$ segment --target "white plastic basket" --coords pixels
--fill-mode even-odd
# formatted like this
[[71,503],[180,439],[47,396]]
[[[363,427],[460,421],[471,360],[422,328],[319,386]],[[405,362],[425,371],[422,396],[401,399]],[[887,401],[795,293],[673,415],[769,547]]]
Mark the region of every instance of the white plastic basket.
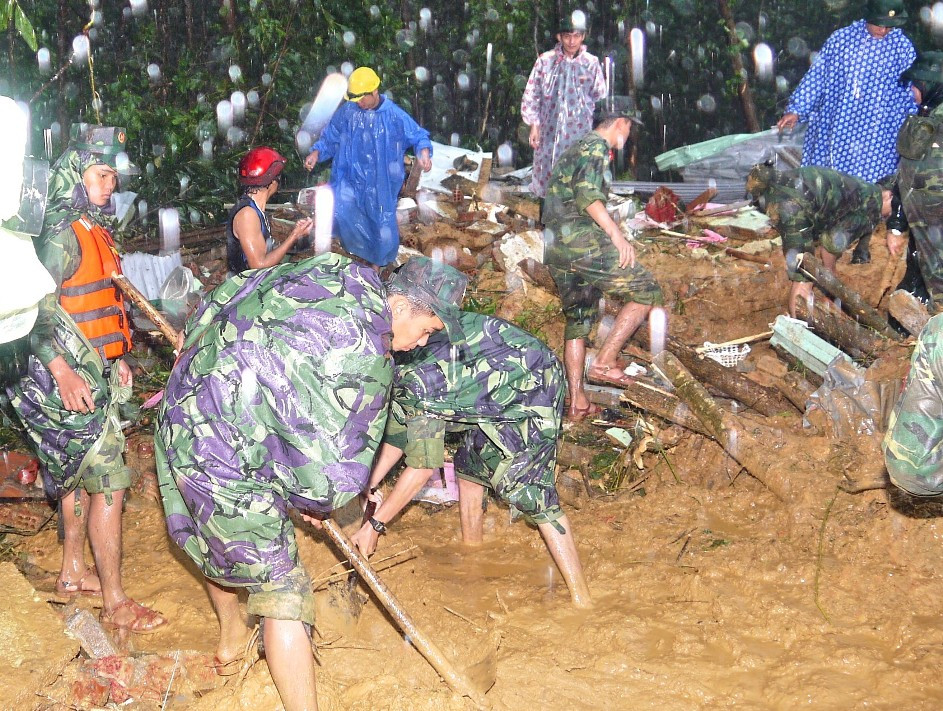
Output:
[[703,354],[707,357],[729,368],[733,367],[745,359],[751,350],[750,346],[746,344],[740,345],[720,345],[709,342],[703,343]]

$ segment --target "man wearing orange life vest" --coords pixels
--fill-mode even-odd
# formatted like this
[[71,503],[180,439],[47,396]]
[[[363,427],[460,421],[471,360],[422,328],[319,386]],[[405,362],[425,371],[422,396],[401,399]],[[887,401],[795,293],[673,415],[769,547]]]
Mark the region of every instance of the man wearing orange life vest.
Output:
[[[120,571],[123,498],[131,480],[123,459],[124,440],[116,406],[129,398],[133,373],[121,357],[131,349],[130,332],[124,302],[109,276],[120,269],[120,258],[106,226],[114,219],[114,193],[120,168],[129,166],[123,129],[81,124],[73,126],[70,145],[54,167],[50,183],[48,211],[44,228],[36,244],[38,256],[57,284],[57,291],[41,302],[39,316],[31,336],[31,352],[26,376],[6,391],[42,462],[47,493],[60,500],[65,533],[62,566],[56,588],[61,595],[102,595],[102,623],[134,632],[149,632],[166,621],[159,613],[134,601],[124,591]],[[89,539],[96,567],[87,566],[84,553],[86,534]]]

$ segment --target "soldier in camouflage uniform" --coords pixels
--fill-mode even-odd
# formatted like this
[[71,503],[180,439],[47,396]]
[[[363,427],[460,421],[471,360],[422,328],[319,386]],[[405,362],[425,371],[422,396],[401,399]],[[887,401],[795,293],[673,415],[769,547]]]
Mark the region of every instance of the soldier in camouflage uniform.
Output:
[[407,464],[391,493],[352,539],[365,554],[374,552],[379,534],[444,462],[444,436],[446,431],[464,431],[464,439],[454,458],[458,477],[463,542],[478,545],[482,540],[482,508],[484,489],[488,488],[541,532],[568,586],[574,603],[583,607],[591,604],[570,524],[559,503],[555,485],[556,453],[564,402],[564,379],[560,362],[541,340],[498,318],[463,311],[460,318],[466,342],[458,345],[443,334],[436,334],[424,348],[397,358],[394,374],[391,415],[388,421],[383,447],[371,477],[371,489],[377,486],[405,451]]
[[891,480],[895,485],[916,496],[931,496],[943,493],[943,315],[936,315],[930,319],[920,335],[912,358],[910,371],[903,392],[891,417],[883,445],[886,466]]
[[[56,588],[61,595],[102,595],[102,621],[135,632],[148,632],[166,622],[158,613],[133,601],[124,591],[121,578],[121,521],[124,494],[131,480],[123,460],[124,440],[116,406],[130,397],[132,372],[122,359],[107,360],[89,341],[72,315],[62,306],[63,286],[87,261],[97,259],[99,254],[84,255],[73,224],[84,216],[85,224],[108,223],[114,213],[113,197],[119,166],[127,166],[124,129],[75,124],[69,147],[54,166],[50,181],[49,206],[43,231],[38,240],[37,254],[55,281],[56,291],[41,302],[37,321],[31,335],[31,351],[26,375],[5,392],[42,462],[47,494],[60,501],[64,528],[63,562]],[[85,565],[85,535],[89,536],[98,571]]]
[[[917,252],[917,265],[931,300],[931,311],[936,312],[943,310],[943,196],[943,52],[927,52],[920,55],[911,68],[902,74],[901,81],[912,81],[919,106],[918,115],[909,117],[901,129],[898,138],[898,149],[901,154],[897,186],[901,197],[904,211]],[[900,251],[906,245],[906,237],[901,236]]]
[[250,631],[233,588],[244,587],[249,591],[248,612],[265,620],[262,636],[269,666],[286,709],[316,708],[313,659],[305,626],[314,623],[314,603],[309,576],[300,562],[289,510],[295,508],[312,522],[343,505],[365,488],[385,423],[392,372],[391,350],[408,350],[425,344],[430,334],[446,326],[458,341],[462,337],[455,315],[467,281],[459,272],[420,256],[412,259],[392,282],[393,292],[386,294],[376,272],[332,253],[307,260],[238,275],[217,288],[188,322],[183,351],[168,381],[156,433],[158,478],[170,536],[202,570],[222,630],[216,656],[221,667],[238,659]]
[[607,212],[606,205],[611,177],[609,155],[611,148],[621,149],[631,134],[634,112],[625,97],[613,97],[597,111],[595,128],[564,152],[552,171],[543,213],[545,254],[544,259],[559,290],[566,319],[564,360],[568,382],[570,418],[582,418],[598,410],[588,400],[583,385],[586,350],[585,342],[598,315],[599,301],[603,296],[615,298],[624,304],[587,373],[588,379],[622,386],[632,381],[623,371],[619,358],[623,346],[646,318],[653,305],[663,304],[663,295],[651,272],[636,262],[634,247]]
[[795,316],[797,299],[811,297],[812,284],[797,268],[798,258],[805,252],[813,252],[833,274],[838,257],[861,238],[871,233],[881,218],[890,215],[891,192],[879,186],[828,168],[804,167],[779,173],[769,164],[754,165],[747,179],[746,188],[781,236],[788,278],[792,283],[788,304],[790,315]]

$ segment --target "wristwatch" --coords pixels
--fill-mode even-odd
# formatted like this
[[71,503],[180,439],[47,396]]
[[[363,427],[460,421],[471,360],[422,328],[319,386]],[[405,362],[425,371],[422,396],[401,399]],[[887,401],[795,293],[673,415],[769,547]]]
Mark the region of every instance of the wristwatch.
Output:
[[388,531],[385,523],[380,521],[373,517],[369,517],[368,521],[374,530],[379,534],[384,534]]

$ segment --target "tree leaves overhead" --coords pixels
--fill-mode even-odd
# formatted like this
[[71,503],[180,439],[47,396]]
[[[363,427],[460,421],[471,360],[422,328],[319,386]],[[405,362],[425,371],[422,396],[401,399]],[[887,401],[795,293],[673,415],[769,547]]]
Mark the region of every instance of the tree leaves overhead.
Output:
[[[588,51],[613,58],[615,92],[635,94],[645,123],[639,148],[639,177],[651,176],[653,155],[674,147],[746,130],[738,94],[742,79],[734,74],[730,43],[716,0],[592,0],[568,4],[557,0],[399,0],[128,0],[90,4],[85,0],[0,0],[0,19],[8,30],[5,60],[10,71],[0,71],[0,92],[30,103],[35,146],[42,146],[41,130],[58,127],[57,153],[72,121],[95,121],[88,61],[69,63],[75,38],[92,19],[88,34],[102,121],[128,128],[131,158],[145,170],[135,189],[152,207],[177,205],[183,220],[219,221],[235,191],[234,168],[249,142],[269,144],[290,157],[287,185],[310,185],[294,143],[299,117],[327,72],[369,65],[379,71],[386,91],[440,141],[493,150],[506,143],[516,167],[530,163],[531,155],[520,119],[520,95],[537,54],[552,48],[562,6],[581,8],[589,18]],[[862,3],[839,0],[728,0],[740,39],[740,56],[756,105],[760,126],[771,126],[781,114],[789,94],[830,32],[860,15]],[[920,49],[935,49],[932,15],[915,2],[905,0],[911,19],[906,29]],[[768,45],[776,62],[768,80],[758,77],[754,52],[759,44]],[[644,77],[632,84],[629,68],[633,55],[630,34],[643,61]],[[236,116],[231,126],[218,118],[231,109]],[[154,229],[154,220],[134,223],[134,229]],[[60,67],[63,75],[43,89]]]

